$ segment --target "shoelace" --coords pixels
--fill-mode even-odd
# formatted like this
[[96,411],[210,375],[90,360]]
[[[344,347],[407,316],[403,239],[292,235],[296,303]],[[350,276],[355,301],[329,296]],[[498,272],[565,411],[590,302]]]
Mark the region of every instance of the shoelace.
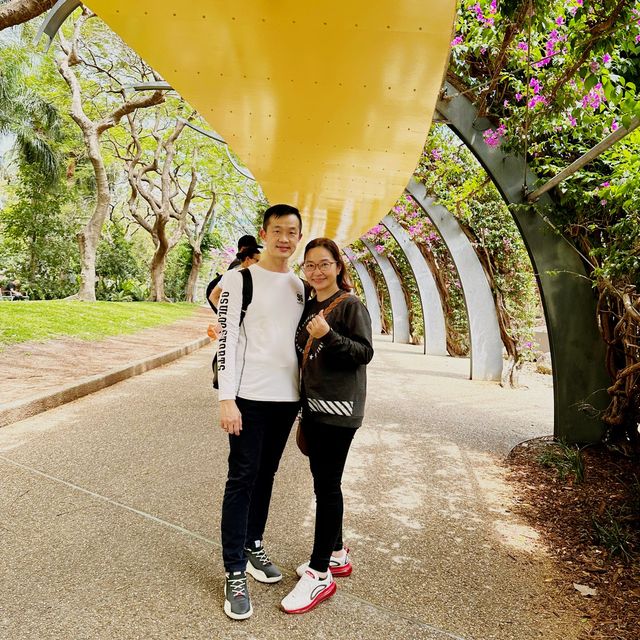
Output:
[[246,578],[240,578],[236,579],[229,579],[229,585],[232,591],[232,597],[236,598],[239,597],[244,597],[246,593]]
[[263,547],[256,551],[251,551],[252,555],[258,559],[262,564],[266,565],[271,564],[271,562],[264,549],[264,547]]

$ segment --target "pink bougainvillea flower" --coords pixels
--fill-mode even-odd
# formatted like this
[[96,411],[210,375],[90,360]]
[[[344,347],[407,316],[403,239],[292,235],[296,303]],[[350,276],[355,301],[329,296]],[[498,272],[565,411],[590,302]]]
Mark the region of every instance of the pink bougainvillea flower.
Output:
[[615,119],[612,122],[611,126],[611,130],[612,132],[617,130],[619,127],[619,125]]
[[570,115],[568,117],[569,122],[572,127],[574,127],[577,125],[577,121],[576,118]]
[[538,104],[548,105],[548,101],[546,97],[541,95],[535,95],[528,101],[528,106],[530,109],[535,107]]
[[441,160],[442,158],[442,152],[440,149],[436,148],[431,150],[431,155],[434,160]]
[[640,34],[637,34],[635,38],[635,42],[636,44],[640,43]]
[[376,246],[375,244],[375,249],[378,254],[380,254],[384,253],[384,246],[379,244],[377,244]]
[[555,24],[560,26],[564,24],[565,22],[565,20],[563,16],[560,16],[555,19]]
[[463,40],[462,36],[456,36],[451,42],[451,46],[456,46],[462,43],[463,41]]
[[517,92],[515,95],[516,102],[522,100],[523,97],[521,93]]
[[602,206],[606,206],[607,202],[609,202],[605,199],[602,199],[600,202],[600,203]]
[[607,53],[605,53],[602,59],[603,64],[608,64],[611,60],[612,59],[610,55]]
[[538,79],[534,77],[533,79],[532,77],[529,83],[529,86],[533,88],[534,94],[538,94],[540,91],[541,85]]
[[475,12],[477,20],[486,26],[493,26],[495,21],[493,17],[485,17],[481,7],[479,3],[477,3],[471,7],[471,10]]
[[517,43],[517,49],[524,51],[528,51],[528,46],[527,42],[521,41]]
[[489,147],[496,148],[500,145],[502,138],[506,132],[506,127],[504,124],[500,124],[497,129],[493,130],[489,129],[483,133],[483,138],[485,142]]
[[583,108],[590,108],[595,111],[600,105],[606,101],[601,83],[597,83],[582,99],[581,103]]
[[610,182],[608,181],[606,181],[600,184],[600,188],[605,188],[610,186]]

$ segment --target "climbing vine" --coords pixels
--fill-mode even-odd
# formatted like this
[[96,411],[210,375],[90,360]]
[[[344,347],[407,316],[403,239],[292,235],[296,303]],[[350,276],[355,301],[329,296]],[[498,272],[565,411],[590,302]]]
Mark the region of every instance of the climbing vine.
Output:
[[[632,127],[640,116],[640,6],[636,0],[566,0],[562,1],[522,0],[461,0],[459,8],[447,80],[472,100],[482,116],[488,117],[493,126],[483,133],[485,144],[525,156],[531,168],[542,182],[551,178],[613,132]],[[611,377],[610,404],[602,416],[609,429],[607,439],[622,446],[637,446],[640,417],[640,218],[640,134],[638,128],[560,184],[554,192],[555,208],[548,216],[580,252],[587,266],[598,300],[598,322],[607,346],[607,366]]]

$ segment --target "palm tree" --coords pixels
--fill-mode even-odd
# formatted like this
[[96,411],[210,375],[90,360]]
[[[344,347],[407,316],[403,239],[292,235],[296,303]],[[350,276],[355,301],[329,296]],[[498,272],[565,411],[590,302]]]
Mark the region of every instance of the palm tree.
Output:
[[37,168],[48,183],[53,183],[59,176],[61,165],[60,157],[55,150],[55,144],[60,138],[60,119],[57,109],[28,87],[25,81],[25,60],[15,55],[11,47],[0,48],[0,59],[2,63],[0,70],[0,136],[9,136],[14,139],[13,150],[18,155],[19,160]]

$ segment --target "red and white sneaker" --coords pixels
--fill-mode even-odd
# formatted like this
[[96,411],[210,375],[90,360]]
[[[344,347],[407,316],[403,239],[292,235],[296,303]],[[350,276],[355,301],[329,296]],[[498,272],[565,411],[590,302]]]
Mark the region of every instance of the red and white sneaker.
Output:
[[304,613],[312,609],[324,600],[332,596],[336,590],[336,585],[331,572],[327,572],[326,578],[320,578],[319,574],[312,569],[308,568],[303,574],[294,588],[281,602],[281,607],[286,613],[293,614]]
[[[334,577],[346,577],[352,574],[353,567],[348,554],[349,550],[348,548],[344,548],[344,556],[341,558],[337,558],[332,555],[330,559],[329,570]],[[307,562],[299,566],[296,570],[297,576],[302,576],[309,567],[309,563]]]

